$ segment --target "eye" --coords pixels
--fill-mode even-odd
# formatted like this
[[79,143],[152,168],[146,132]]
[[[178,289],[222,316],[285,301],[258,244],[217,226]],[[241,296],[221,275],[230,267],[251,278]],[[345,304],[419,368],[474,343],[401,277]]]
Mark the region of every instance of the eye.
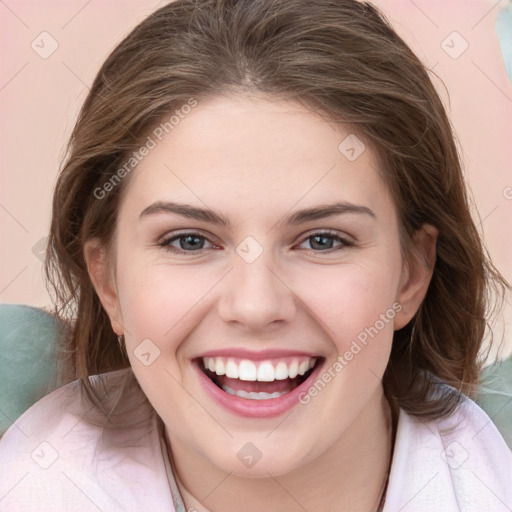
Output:
[[[203,235],[197,232],[182,232],[180,233],[175,233],[170,236],[166,236],[158,242],[158,246],[163,248],[176,254],[196,254],[207,249],[218,248]],[[317,252],[331,253],[353,245],[353,242],[335,232],[327,231],[323,231],[310,234],[299,244],[299,248]],[[307,243],[311,247],[302,247]]]
[[[317,252],[333,252],[353,245],[353,242],[341,236],[335,232],[326,231],[324,232],[319,232],[311,234],[299,245],[299,247]],[[302,245],[308,243],[311,247],[301,247]]]
[[[206,237],[196,232],[181,232],[167,237],[158,242],[158,245],[172,252],[179,254],[194,254],[202,250],[215,247]],[[210,244],[209,246],[205,247],[205,244]]]

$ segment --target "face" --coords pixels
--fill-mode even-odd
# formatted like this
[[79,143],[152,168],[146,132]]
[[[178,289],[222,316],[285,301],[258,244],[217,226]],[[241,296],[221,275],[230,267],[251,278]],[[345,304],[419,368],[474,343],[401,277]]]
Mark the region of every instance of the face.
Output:
[[[124,334],[131,365],[140,385],[165,424],[172,445],[228,472],[251,475],[284,474],[318,458],[341,442],[347,432],[356,427],[363,410],[376,405],[382,392],[381,379],[389,358],[394,329],[403,326],[414,313],[421,297],[420,281],[402,263],[396,209],[385,184],[374,152],[346,126],[331,124],[297,104],[243,96],[202,101],[153,148],[134,171],[120,206],[115,242],[115,277],[111,287],[102,285],[91,263],[92,277],[117,334]],[[252,469],[243,461],[262,456]]]

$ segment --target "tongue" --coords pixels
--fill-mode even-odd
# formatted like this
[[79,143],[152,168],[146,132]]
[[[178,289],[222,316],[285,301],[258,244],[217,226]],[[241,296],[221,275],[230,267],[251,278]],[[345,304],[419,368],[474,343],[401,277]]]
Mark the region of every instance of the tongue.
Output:
[[216,376],[215,380],[219,386],[225,385],[235,391],[258,392],[265,392],[269,393],[280,392],[289,392],[299,385],[298,378],[281,380],[275,380],[271,382],[249,381],[245,381],[238,379],[229,378],[224,375],[222,376]]

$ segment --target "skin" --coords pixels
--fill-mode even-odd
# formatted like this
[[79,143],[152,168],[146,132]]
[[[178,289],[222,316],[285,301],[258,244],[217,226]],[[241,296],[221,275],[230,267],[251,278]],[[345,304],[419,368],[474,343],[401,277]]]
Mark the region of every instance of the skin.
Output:
[[[427,292],[435,257],[436,229],[425,225],[413,241],[421,259],[402,260],[396,208],[381,175],[377,159],[369,143],[356,161],[349,161],[337,148],[354,129],[329,122],[298,104],[254,96],[221,96],[200,103],[139,164],[128,184],[119,212],[113,254],[109,254],[93,239],[86,244],[85,253],[91,278],[117,334],[124,334],[130,362],[142,388],[165,424],[185,504],[199,511],[223,511],[376,510],[389,464],[392,438],[389,406],[380,383],[390,355],[393,332],[410,321]],[[271,348],[303,350],[324,357],[324,369],[333,365],[363,330],[373,324],[397,302],[402,308],[317,396],[274,419],[248,419],[236,416],[213,402],[200,385],[190,360],[209,350],[242,347],[257,351]],[[212,210],[230,220],[230,227],[168,213],[140,216],[143,210],[158,201],[178,202]],[[292,226],[279,222],[292,212],[342,201],[368,208],[375,214],[345,213]],[[198,254],[176,254],[157,243],[180,230],[192,230],[207,238]],[[150,339],[161,352],[149,367],[142,365],[133,352],[143,339]],[[236,253],[237,246],[250,235],[264,251],[250,264]],[[261,460],[248,469],[236,454],[249,441],[262,453]],[[347,246],[330,237],[321,248],[308,237],[328,229],[352,243]],[[180,250],[179,239],[172,244]]]

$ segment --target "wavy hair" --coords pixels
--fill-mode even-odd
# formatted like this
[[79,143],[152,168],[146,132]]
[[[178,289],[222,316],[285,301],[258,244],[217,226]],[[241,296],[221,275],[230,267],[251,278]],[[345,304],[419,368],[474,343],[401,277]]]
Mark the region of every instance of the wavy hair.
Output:
[[[127,176],[100,199],[97,192],[119,177],[119,170],[156,124],[193,99],[199,101],[225,93],[256,93],[299,102],[334,123],[348,123],[374,147],[398,212],[403,252],[410,255],[412,235],[426,222],[439,230],[435,267],[429,289],[419,311],[407,326],[394,333],[392,353],[382,382],[389,402],[416,416],[439,418],[453,411],[462,393],[471,396],[479,379],[481,346],[491,308],[490,289],[503,294],[508,286],[487,255],[470,212],[470,204],[451,125],[428,71],[394,30],[383,14],[368,2],[348,0],[176,0],[159,9],[137,26],[112,52],[99,71],[79,115],[55,189],[45,273],[58,315],[72,321],[64,348],[69,378],[80,378],[89,387],[88,376],[129,366],[89,277],[84,256],[84,242],[96,237],[108,248],[112,241],[119,204],[131,176]],[[440,395],[431,392],[439,379],[452,387],[451,393]]]

